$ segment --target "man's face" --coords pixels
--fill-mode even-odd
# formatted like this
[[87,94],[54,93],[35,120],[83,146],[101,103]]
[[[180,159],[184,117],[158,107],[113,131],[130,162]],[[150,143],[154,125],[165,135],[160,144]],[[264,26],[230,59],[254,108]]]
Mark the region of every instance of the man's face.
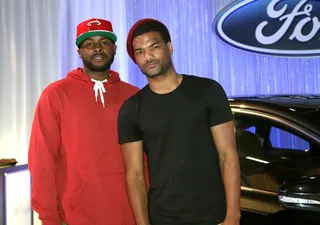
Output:
[[78,50],[78,53],[82,60],[85,67],[87,67],[90,71],[95,72],[103,72],[109,69],[113,62],[116,50],[116,45],[109,39],[103,36],[94,36],[88,38],[81,43]]
[[165,43],[161,36],[158,32],[149,32],[136,37],[135,37],[132,42],[133,49],[136,62],[139,67],[144,74],[149,78],[154,78],[164,74],[172,64],[171,56],[173,51],[172,47],[171,42]]

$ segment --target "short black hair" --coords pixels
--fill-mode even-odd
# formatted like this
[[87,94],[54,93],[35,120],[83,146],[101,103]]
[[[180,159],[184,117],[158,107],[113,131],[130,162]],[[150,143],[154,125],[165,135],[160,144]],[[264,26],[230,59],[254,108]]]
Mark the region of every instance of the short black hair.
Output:
[[142,35],[146,33],[153,32],[158,32],[165,43],[171,42],[171,38],[169,33],[167,29],[163,24],[158,22],[159,21],[147,21],[142,24],[135,29],[132,36],[132,40],[136,37]]

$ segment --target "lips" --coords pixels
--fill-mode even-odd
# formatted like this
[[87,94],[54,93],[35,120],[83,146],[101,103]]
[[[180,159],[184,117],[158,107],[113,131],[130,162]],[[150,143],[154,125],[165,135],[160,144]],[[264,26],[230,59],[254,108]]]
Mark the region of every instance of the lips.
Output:
[[153,68],[158,65],[157,64],[156,62],[153,62],[146,64],[146,68]]
[[93,55],[92,58],[92,60],[99,61],[105,60],[106,56],[102,55]]

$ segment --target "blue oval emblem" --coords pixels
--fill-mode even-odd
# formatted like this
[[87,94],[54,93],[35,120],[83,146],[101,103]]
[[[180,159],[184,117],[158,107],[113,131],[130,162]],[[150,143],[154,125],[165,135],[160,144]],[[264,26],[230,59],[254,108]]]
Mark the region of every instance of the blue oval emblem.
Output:
[[320,55],[320,0],[238,0],[220,12],[214,21],[213,25],[213,29],[218,38],[227,44],[240,49],[256,53],[279,56],[304,57]]

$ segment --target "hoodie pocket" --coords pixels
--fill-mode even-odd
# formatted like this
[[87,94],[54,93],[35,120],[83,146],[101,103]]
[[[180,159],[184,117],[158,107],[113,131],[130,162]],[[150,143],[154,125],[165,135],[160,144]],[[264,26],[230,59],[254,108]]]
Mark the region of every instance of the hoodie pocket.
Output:
[[90,221],[90,224],[100,225],[129,225],[134,224],[134,222],[132,214],[127,196],[125,184],[125,178],[123,174],[112,174],[102,177],[93,177],[85,179],[82,186],[79,191],[72,204],[72,208],[74,208],[76,213],[75,218],[82,218],[83,221]]

